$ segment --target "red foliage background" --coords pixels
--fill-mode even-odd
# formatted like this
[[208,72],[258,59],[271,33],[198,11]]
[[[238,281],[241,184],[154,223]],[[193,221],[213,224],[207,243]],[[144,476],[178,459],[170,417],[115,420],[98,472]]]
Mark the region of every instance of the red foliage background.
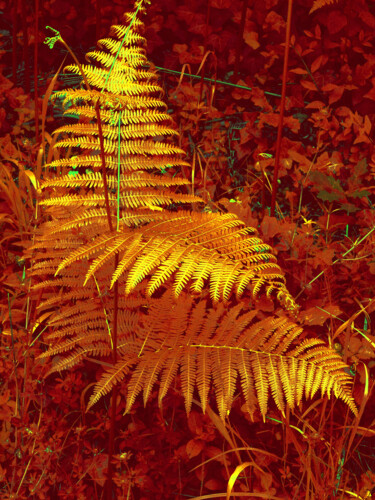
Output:
[[[183,498],[225,493],[229,478],[238,465],[246,464],[235,485],[235,491],[258,493],[260,498],[349,498],[349,492],[368,499],[375,490],[374,422],[375,406],[372,392],[375,361],[375,338],[371,329],[375,308],[375,196],[374,120],[375,116],[375,3],[367,0],[339,0],[310,12],[314,1],[294,0],[286,101],[275,218],[269,212],[281,88],[287,2],[279,0],[153,0],[145,20],[149,59],[158,67],[169,110],[173,115],[193,170],[184,174],[192,180],[194,192],[205,198],[206,210],[237,212],[248,225],[259,227],[264,240],[276,249],[280,265],[286,272],[288,287],[301,304],[301,321],[342,353],[355,375],[354,396],[362,412],[360,422],[353,422],[341,403],[316,400],[299,415],[290,415],[286,424],[274,409],[268,421],[249,421],[238,399],[225,427],[213,414],[202,415],[197,407],[187,418],[176,384],[160,412],[154,399],[144,410],[139,401],[130,415],[123,416],[124,402],[119,401],[117,449],[115,474],[116,498],[153,499]],[[0,212],[1,244],[0,277],[1,361],[0,489],[2,498],[101,498],[108,458],[105,452],[110,419],[104,402],[86,414],[84,408],[96,368],[86,364],[54,378],[43,379],[48,363],[35,360],[44,347],[37,341],[44,325],[30,322],[37,314],[28,300],[27,263],[22,250],[30,244],[35,210],[31,173],[38,161],[42,97],[65,56],[63,47],[52,50],[42,43],[46,36],[53,36],[46,24],[60,31],[79,59],[133,6],[130,1],[49,0],[30,2],[19,0],[13,3],[1,1],[0,147],[1,169]],[[50,133],[61,121],[61,112],[50,110],[46,126]],[[72,75],[64,75],[59,86],[77,84]],[[266,301],[258,306],[267,313],[274,307]]]

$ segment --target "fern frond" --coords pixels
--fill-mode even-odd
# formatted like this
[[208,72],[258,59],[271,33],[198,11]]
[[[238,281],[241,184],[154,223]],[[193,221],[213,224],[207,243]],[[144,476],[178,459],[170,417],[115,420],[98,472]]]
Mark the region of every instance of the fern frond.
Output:
[[[150,174],[146,174],[143,172],[136,172],[119,178],[121,191],[147,187],[165,187],[185,185],[189,184],[189,180],[178,178],[172,179]],[[74,176],[66,175],[45,180],[41,184],[41,189],[45,189],[49,187],[62,187],[75,188],[79,187],[94,188],[104,188],[104,183],[100,172],[82,175],[78,173]],[[117,188],[118,180],[111,177],[107,182],[107,186],[111,189]]]
[[62,99],[62,104],[64,107],[71,104],[75,105],[76,104],[88,103],[95,106],[98,104],[100,108],[112,110],[121,110],[125,109],[130,111],[144,108],[148,109],[153,108],[159,108],[166,109],[166,104],[161,100],[157,98],[149,96],[133,96],[107,93],[92,89],[89,91],[85,89],[64,89],[53,94],[52,99]]
[[[141,43],[145,44],[145,38],[135,33],[133,35],[133,29],[127,35],[127,26],[119,25],[112,25],[111,28],[110,34],[114,35],[117,38],[123,40],[126,34],[125,44]],[[105,40],[109,44],[108,48],[110,49],[113,54],[117,54],[119,46],[119,42],[114,41],[112,37],[108,39],[99,41],[102,45]],[[142,27],[142,23],[136,18],[133,22],[133,27]],[[130,18],[127,18],[128,23],[130,20]],[[131,39],[132,36],[136,38]]]
[[[169,114],[162,112],[158,109],[144,109],[140,110],[138,109],[132,110],[126,109],[118,111],[111,109],[101,109],[100,112],[101,121],[104,123],[118,124],[119,122],[123,125],[135,124],[133,125],[156,123],[171,123],[171,118]],[[77,107],[73,105],[64,111],[65,114],[73,114],[91,119],[95,119],[97,115],[96,110],[89,106],[82,105]]]
[[[178,147],[164,143],[159,143],[149,140],[128,140],[120,142],[120,155],[147,155],[168,155],[181,154],[184,152]],[[56,143],[55,147],[59,148],[64,147],[80,147],[92,151],[100,150],[100,143],[99,139],[87,136],[76,136],[78,137],[62,139]],[[118,152],[118,146],[117,141],[115,141],[104,139],[104,152],[108,154],[113,154]]]
[[[82,65],[82,68],[90,85],[99,89],[107,89],[108,91],[120,96],[127,96],[131,97],[160,92],[162,88],[158,85],[154,85],[145,83],[136,83],[128,79],[127,83],[124,87],[124,77],[127,76],[122,69],[117,66],[111,73],[111,78],[107,79],[108,69],[97,68],[90,65]],[[137,51],[132,51],[131,57],[135,59],[135,65],[140,65],[146,62],[145,56],[141,53]],[[64,69],[73,73],[81,74],[81,69],[76,65],[69,65]],[[125,51],[130,55],[130,50]]]
[[[107,227],[108,220],[105,208],[101,209],[84,210],[80,213],[76,214],[75,216],[64,223],[55,223],[51,226],[49,228],[48,234],[44,234],[41,238],[46,239],[61,232],[69,232],[73,229],[77,230],[81,227],[88,226],[92,227],[95,225],[102,227]],[[114,221],[116,216],[113,216]],[[53,182],[53,178],[51,181]]]
[[108,243],[115,241],[118,235],[109,233],[100,236],[93,241],[88,244],[81,247],[76,250],[63,260],[56,270],[56,275],[65,267],[77,260],[87,258],[91,256],[107,246]]
[[[149,190],[144,190],[140,192],[136,191],[120,196],[119,200],[122,208],[134,208],[164,205],[168,205],[179,202],[186,203],[193,203],[200,200],[196,196],[181,194],[175,194],[168,192],[157,192]],[[105,201],[104,195],[90,194],[86,195],[82,194],[61,196],[62,197],[54,197],[41,201],[41,205],[48,206],[74,206],[78,207],[85,206],[90,207],[104,205]],[[117,197],[110,194],[109,199],[110,206],[114,207],[117,206]]]
[[[158,378],[160,382],[158,398],[160,406],[175,377],[179,372],[186,410],[190,411],[196,387],[204,410],[207,406],[212,384],[221,417],[225,418],[230,410],[237,388],[241,386],[248,411],[252,414],[258,406],[264,418],[271,398],[281,412],[298,405],[304,397],[313,397],[317,392],[342,399],[356,413],[349,387],[351,380],[339,355],[317,340],[308,339],[297,344],[301,329],[287,317],[257,319],[257,310],[244,311],[241,304],[230,307],[235,294],[255,298],[262,294],[277,299],[286,310],[296,311],[297,307],[285,285],[285,279],[271,248],[261,240],[254,228],[249,228],[235,215],[176,209],[177,205],[203,202],[199,197],[180,191],[187,182],[185,176],[168,173],[169,167],[185,167],[184,153],[173,141],[175,132],[165,104],[160,97],[163,93],[154,70],[147,62],[141,32],[143,25],[134,12],[126,16],[128,26],[113,26],[110,37],[100,41],[101,50],[90,51],[87,58],[95,63],[82,66],[89,88],[66,89],[55,93],[53,99],[62,101],[63,110],[83,118],[80,123],[59,127],[54,160],[47,166],[39,194],[46,221],[38,228],[33,249],[33,277],[42,281],[33,288],[43,293],[41,314],[53,306],[57,309],[48,318],[49,331],[45,335],[49,348],[44,356],[55,356],[52,371],[67,369],[92,356],[107,357],[117,348],[117,364],[103,364],[104,372],[90,400],[89,407],[119,384],[126,383],[126,411],[130,411],[140,392],[146,404]],[[71,64],[66,70],[78,73],[79,67]],[[114,300],[112,288],[115,282],[119,292]],[[147,296],[159,290],[157,298]],[[117,345],[112,337],[117,330]]]
[[85,277],[84,286],[89,278],[101,267],[118,253],[125,247],[128,254],[130,249],[132,253],[140,243],[141,239],[141,235],[131,233],[122,235],[114,239],[110,245],[106,245],[106,247],[90,266]]
[[[165,158],[152,157],[148,158],[143,156],[135,156],[133,157],[122,158],[119,162],[110,157],[106,158],[106,166],[111,170],[118,169],[119,167],[122,173],[130,171],[155,169],[162,170],[169,167],[176,166],[189,166],[189,164],[175,156],[169,156]],[[73,168],[82,167],[88,167],[99,168],[101,165],[101,157],[94,155],[84,155],[80,156],[74,156],[70,159],[62,158],[58,160],[54,160],[49,166],[52,168],[67,167]]]
[[[52,356],[65,352],[72,349],[77,346],[77,344],[83,347],[86,345],[90,345],[97,338],[93,332],[89,336],[85,331],[80,337],[78,335],[71,339],[64,341],[66,342],[57,343],[54,347],[43,353],[39,356],[40,358]],[[108,346],[107,354],[110,355],[111,351]]]
[[79,348],[68,357],[61,360],[52,365],[52,367],[46,375],[47,376],[57,371],[61,371],[66,369],[71,368],[79,363],[83,360],[85,359],[86,355],[85,350],[81,348]]
[[[128,30],[123,26],[119,25],[111,27],[111,32],[115,37],[124,41],[124,45],[130,46],[135,44],[138,45],[146,45],[146,39],[138,33],[133,30]],[[107,48],[111,53],[111,54],[116,55],[120,47],[120,43],[112,38],[106,38],[98,41],[98,46]],[[125,34],[126,36],[125,40],[124,40]]]
[[[177,131],[169,127],[161,125],[157,123],[149,123],[145,122],[140,124],[127,124],[126,130],[123,128],[119,130],[118,123],[115,121],[116,125],[103,125],[102,128],[103,138],[113,141],[117,141],[120,135],[120,140],[141,138],[154,135],[167,136],[178,135]],[[98,136],[98,126],[95,124],[78,123],[78,124],[69,125],[61,127],[54,132],[54,134],[61,134],[65,133],[76,134],[84,134],[90,136]]]
[[[106,52],[97,50],[86,54],[86,60],[88,61],[91,59],[98,62],[102,65],[107,68],[111,67],[113,63],[113,55],[116,55],[120,44],[112,43],[111,44],[110,39],[99,41],[98,45],[105,46],[109,49],[111,53],[106,53]],[[153,80],[157,79],[157,75],[155,73],[146,71],[139,70],[135,70],[132,66],[126,64],[121,61],[121,62],[118,66],[119,69],[126,74],[127,78],[133,81],[140,79]],[[122,51],[122,57],[126,56],[126,51]],[[115,49],[117,44],[117,50]]]
[[[306,340],[294,348],[289,345],[297,341],[302,329],[285,317],[255,321],[254,316],[244,312],[240,303],[233,312],[228,312],[222,303],[215,309],[207,311],[203,302],[195,304],[190,300],[178,300],[171,309],[171,295],[167,292],[160,303],[152,305],[142,321],[145,332],[135,339],[131,352],[139,351],[137,358],[131,361],[135,368],[129,379],[126,412],[130,410],[138,394],[143,390],[145,404],[158,375],[162,381],[159,391],[160,404],[179,368],[181,376],[181,386],[187,412],[191,409],[194,387],[198,389],[203,409],[207,404],[211,378],[214,386],[219,412],[222,418],[226,417],[232,404],[239,374],[242,390],[250,413],[258,406],[264,419],[267,412],[270,396],[283,414],[287,405],[292,409],[301,402],[303,395],[307,398],[312,397],[318,389],[329,397],[332,393],[344,401],[355,414],[356,408],[348,387],[352,380],[345,371],[346,366],[339,355],[319,340]],[[91,401],[96,401],[108,389],[108,374],[97,385]],[[165,314],[159,314],[165,300]],[[168,332],[163,338],[160,334],[160,330]],[[180,315],[185,318],[181,324]]]
[[[200,399],[202,406],[202,410],[204,414],[208,403],[209,390],[211,383],[211,373],[212,369],[211,367],[210,350],[208,349],[202,348],[197,351],[196,363],[197,361],[197,370],[196,383]],[[162,397],[161,397],[159,403],[160,406]],[[177,362],[176,364],[176,370],[177,368]]]
[[314,0],[313,6],[312,7],[309,12],[309,14],[310,14],[316,10],[328,5],[332,5],[335,1],[337,4],[338,0]]
[[122,381],[124,377],[128,374],[132,366],[136,363],[137,359],[135,356],[133,357],[128,356],[126,360],[122,360],[108,370],[103,379],[101,385],[100,389],[91,397],[88,405],[87,410],[99,400],[103,396],[111,391],[115,385]]
[[[92,291],[88,287],[82,288],[75,290],[69,292],[64,294],[64,300],[74,300],[84,298],[86,299],[92,296]],[[40,311],[48,308],[53,305],[60,303],[63,294],[61,289],[60,293],[40,303],[37,307]]]
[[[105,340],[105,336],[107,332],[104,334],[106,327],[106,323],[103,317],[95,318],[92,313],[81,319],[78,315],[70,321],[62,322],[56,327],[53,332],[48,334],[47,338],[53,345],[45,354],[46,356],[53,352],[53,350],[60,345],[55,342],[56,339],[67,339],[71,340],[71,337],[76,335],[78,336],[81,332],[86,333],[91,330],[102,334],[102,336],[96,340]],[[78,319],[78,322],[74,321]]]

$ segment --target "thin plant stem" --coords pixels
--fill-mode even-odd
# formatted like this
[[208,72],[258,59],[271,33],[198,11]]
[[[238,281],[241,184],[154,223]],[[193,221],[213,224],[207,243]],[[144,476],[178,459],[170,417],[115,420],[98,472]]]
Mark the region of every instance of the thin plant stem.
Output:
[[21,0],[21,15],[22,21],[23,43],[23,50],[24,72],[25,77],[24,82],[24,87],[27,94],[30,90],[30,76],[29,57],[28,42],[27,21],[26,4],[25,0]]
[[20,409],[19,396],[18,381],[17,376],[17,361],[15,353],[15,345],[14,340],[13,325],[11,307],[10,295],[8,291],[7,295],[8,297],[8,308],[10,327],[11,338],[12,348],[13,359],[14,369],[15,378],[16,394],[16,401],[15,416],[18,416],[19,414]]
[[[252,87],[236,84],[230,82],[214,79],[207,77],[203,77],[203,80],[209,82],[241,89],[252,91],[253,89]],[[166,68],[157,66],[154,67],[161,72],[164,72],[182,76],[183,77],[185,76],[194,79],[202,79],[202,76],[200,75],[188,73],[179,71]],[[264,94],[267,95],[279,98],[281,98],[280,94],[264,91]]]
[[282,88],[279,119],[277,137],[275,157],[275,163],[272,188],[270,215],[272,218],[275,214],[275,209],[277,190],[279,166],[281,146],[282,133],[285,104],[286,92],[287,74],[289,54],[291,23],[293,0],[288,0],[288,7],[287,20],[285,44],[284,60],[282,84]]
[[35,29],[34,50],[34,96],[35,118],[35,137],[36,145],[39,141],[39,114],[38,91],[38,51],[39,43],[38,45],[39,19],[39,0],[35,0],[35,25],[34,31]]
[[315,281],[327,271],[330,267],[339,262],[349,253],[355,248],[370,235],[374,230],[375,232],[375,225],[371,230],[366,233],[361,239],[356,241],[352,246],[352,247],[345,252],[341,257],[336,259],[331,263],[329,267],[326,268],[313,278],[308,284],[304,285],[300,292],[298,294],[295,298],[296,300],[303,292],[303,291]]
[[18,16],[18,0],[14,0],[13,4],[12,23],[13,21],[12,32],[12,80],[15,87],[17,83],[17,75],[16,77],[17,69],[17,36],[18,22],[17,24]]

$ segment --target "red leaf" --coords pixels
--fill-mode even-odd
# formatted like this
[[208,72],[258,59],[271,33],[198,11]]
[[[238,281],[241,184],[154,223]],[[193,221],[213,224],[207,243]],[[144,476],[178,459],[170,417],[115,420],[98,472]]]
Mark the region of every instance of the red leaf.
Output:
[[278,113],[264,113],[260,115],[260,117],[258,125],[261,129],[262,128],[264,123],[274,127],[277,127],[279,122],[280,116]]
[[104,454],[98,454],[88,459],[84,460],[84,466],[90,476],[95,482],[101,486],[104,486],[106,479],[106,474],[108,466],[108,455]]
[[313,101],[306,105],[306,108],[315,109],[321,109],[325,107],[325,104],[323,102],[319,101]]
[[306,70],[302,68],[297,68],[289,70],[292,74],[293,73],[302,75],[306,75],[308,74],[307,70]]
[[311,160],[308,159],[303,155],[292,149],[291,148],[288,152],[290,157],[301,167],[302,166],[309,167],[311,163]]
[[284,117],[284,125],[288,127],[292,132],[297,133],[298,133],[300,129],[300,125],[301,125],[298,119],[293,117],[294,116],[287,116],[289,117]]
[[366,115],[364,119],[364,132],[367,134],[369,134],[371,130],[372,126],[371,122],[368,115]]
[[174,44],[173,47],[173,51],[179,54],[184,53],[187,51],[188,47],[186,44]]
[[[268,492],[269,492],[273,482],[273,477],[271,473],[264,473],[262,474],[261,475],[261,483],[264,489]],[[275,495],[276,491],[276,489],[274,492]]]
[[214,7],[219,9],[230,8],[231,8],[232,4],[232,0],[211,0],[211,7]]
[[341,97],[344,91],[344,87],[337,86],[330,95],[329,98],[329,104],[331,104],[338,101]]
[[205,482],[204,486],[209,490],[213,491],[214,490],[219,490],[221,489],[223,485],[221,481],[215,479],[211,479],[206,482]]
[[318,263],[322,263],[326,265],[326,266],[330,266],[334,257],[335,252],[334,249],[327,248],[317,253],[314,260]]
[[285,21],[281,15],[276,13],[275,11],[272,11],[268,13],[263,26],[266,30],[267,27],[280,33],[281,29],[285,29]]
[[281,232],[281,228],[280,223],[275,217],[271,217],[266,215],[263,219],[263,220],[260,227],[261,227],[262,235],[267,239],[271,238],[277,234]]
[[202,419],[202,415],[193,410],[193,411],[190,412],[188,419],[188,424],[189,428],[193,434],[200,435],[202,432],[202,426],[203,428]]
[[375,101],[375,78],[373,78],[372,77],[371,82],[373,86],[370,91],[363,96],[365,98],[367,98]]
[[300,85],[309,90],[316,91],[318,90],[318,89],[314,83],[308,80],[302,80]]
[[200,454],[205,445],[205,444],[202,440],[198,439],[191,439],[186,445],[186,452],[188,456],[190,459]]
[[371,142],[367,135],[362,131],[361,131],[359,135],[356,138],[353,143],[354,144],[362,143],[366,143],[370,144]]
[[246,44],[250,46],[253,50],[257,50],[255,49],[259,48],[260,44],[258,41],[258,33],[251,31],[253,32],[248,32],[244,33],[244,40]]
[[324,56],[322,54],[315,59],[311,65],[311,73],[313,73],[317,71],[320,67],[322,64]]
[[301,319],[305,325],[323,325],[327,319],[328,319],[332,316],[338,316],[342,313],[341,309],[337,306],[333,305],[328,305],[326,306],[322,306],[318,308],[316,307],[312,307],[300,313]]
[[[263,108],[263,112],[270,111],[272,110],[272,107],[265,96],[264,91],[259,88],[260,87],[256,87],[254,88],[253,88],[251,93],[249,92],[252,101],[255,105],[261,107],[259,108]],[[241,84],[241,82],[238,83]]]
[[369,11],[365,11],[364,8],[364,6],[363,5],[359,12],[359,18],[371,28],[374,29],[375,27],[375,18]]
[[[232,93],[232,97],[237,100],[244,99],[250,99],[252,96],[252,92],[251,92],[248,90],[240,88],[235,88],[233,92]],[[243,80],[239,80],[237,83],[238,85],[243,86],[247,86],[247,85]]]
[[330,34],[335,34],[339,32],[343,27],[347,25],[347,19],[345,15],[340,11],[339,10],[335,10],[329,13],[327,20],[327,27],[329,31]]
[[336,85],[332,83],[327,83],[329,84],[324,85],[321,90],[325,92],[330,91],[331,91],[337,88],[337,85]]

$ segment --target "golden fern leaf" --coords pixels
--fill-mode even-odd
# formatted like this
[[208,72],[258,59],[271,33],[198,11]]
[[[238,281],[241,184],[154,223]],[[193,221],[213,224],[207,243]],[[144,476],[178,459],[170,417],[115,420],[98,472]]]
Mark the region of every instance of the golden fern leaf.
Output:
[[[186,179],[168,173],[170,167],[187,166],[182,150],[173,143],[174,130],[162,99],[153,96],[163,94],[153,69],[148,65],[143,46],[142,22],[131,12],[125,26],[113,26],[110,37],[100,41],[102,50],[91,52],[88,57],[96,63],[83,66],[88,88],[68,89],[56,93],[66,111],[72,110],[86,122],[60,127],[55,148],[75,151],[70,159],[59,151],[46,169],[41,189],[41,199],[46,221],[38,229],[33,250],[34,276],[42,281],[33,288],[44,293],[41,314],[53,305],[59,306],[48,322],[50,330],[45,338],[50,345],[46,355],[57,355],[53,370],[66,369],[91,356],[105,357],[117,347],[118,363],[106,369],[90,401],[90,406],[126,377],[128,412],[141,391],[146,403],[156,382],[160,377],[159,400],[160,404],[179,370],[187,412],[191,406],[196,386],[204,409],[207,405],[212,380],[220,413],[224,419],[231,407],[239,378],[249,412],[258,405],[262,414],[266,414],[270,395],[282,413],[286,405],[293,409],[305,396],[310,398],[318,391],[341,398],[356,412],[347,384],[351,382],[340,357],[318,341],[305,341],[293,348],[301,329],[287,318],[256,320],[256,310],[244,313],[240,305],[229,309],[219,304],[210,310],[204,300],[196,304],[183,291],[189,287],[195,296],[208,286],[212,303],[240,296],[248,290],[255,299],[261,293],[274,296],[287,309],[296,310],[296,305],[285,286],[285,280],[270,247],[262,242],[254,228],[248,228],[236,215],[175,210],[176,205],[201,202],[200,198],[179,192]],[[152,300],[146,296],[161,288],[169,291]],[[115,284],[120,292],[115,300],[111,289]],[[70,65],[70,71],[78,73],[78,66]],[[62,294],[58,303],[53,299],[57,292]],[[83,285],[90,294],[81,293]]]
[[[94,89],[89,90],[85,89],[67,89],[65,90],[57,92],[50,98],[54,100],[61,99],[63,106],[68,106],[71,102],[73,106],[78,104],[84,107],[86,102],[92,105],[96,106],[98,105],[106,111],[115,113],[116,109],[121,111],[121,115],[127,111],[131,114],[134,110],[135,113],[141,109],[156,108],[166,109],[165,103],[160,99],[148,96],[132,96],[109,93],[103,93]],[[70,114],[70,109],[65,109],[64,113]],[[80,114],[78,110],[74,112]],[[147,121],[147,117],[142,121]]]
[[[80,227],[90,225],[91,227],[97,225],[100,227],[104,227],[107,223],[107,216],[106,211],[103,207],[103,209],[95,209],[89,210],[77,211],[74,217],[70,219],[66,222],[56,222],[49,226],[49,230],[48,235],[44,235],[40,237],[41,239],[50,237],[59,233],[67,232],[70,233],[72,229],[78,230]],[[115,223],[115,216],[113,216],[113,223]]]
[[[221,302],[216,309],[208,309],[203,300],[195,304],[189,296],[174,302],[171,292],[167,292],[162,299],[154,301],[141,321],[144,328],[136,336],[129,354],[114,368],[109,370],[97,384],[89,405],[93,404],[113,387],[114,383],[128,374],[126,412],[130,410],[138,394],[143,391],[145,404],[156,381],[160,375],[159,405],[178,370],[181,375],[181,386],[187,412],[190,411],[194,390],[196,386],[204,409],[207,404],[211,377],[213,382],[219,412],[222,418],[226,417],[232,405],[239,375],[242,389],[249,411],[258,406],[264,419],[267,412],[270,395],[278,408],[284,415],[286,404],[292,409],[301,402],[303,396],[310,399],[319,390],[330,397],[332,393],[346,403],[356,415],[357,411],[349,389],[351,378],[345,371],[346,366],[339,355],[318,339],[306,339],[296,347],[290,345],[297,342],[302,329],[286,317],[256,320],[254,312],[244,313],[241,303],[229,310]],[[121,373],[120,364],[124,362],[125,372]],[[132,374],[128,372],[129,362],[133,368]]]
[[[155,123],[162,122],[166,124],[171,124],[171,118],[169,114],[153,109],[145,109],[141,110],[137,109],[126,109],[117,111],[112,108],[108,110],[102,110],[100,115],[103,123],[121,123],[124,125],[132,124],[137,125],[144,123]],[[64,112],[70,115],[74,114],[80,117],[92,119],[96,119],[96,111],[90,106],[76,106],[72,105]],[[69,132],[73,131],[70,127]]]
[[[119,152],[120,156],[127,155],[172,155],[182,153],[182,150],[178,147],[168,144],[158,143],[151,140],[127,140],[120,142],[120,148],[115,140],[104,139],[104,153],[110,155],[115,155]],[[88,151],[88,152],[100,150],[100,140],[89,136],[77,136],[75,137],[62,139],[56,143],[55,147],[62,148],[78,147]]]
[[[102,129],[103,137],[110,140],[117,140],[120,136],[121,140],[158,135],[163,135],[167,136],[172,135],[178,135],[178,132],[174,129],[164,125],[160,125],[157,123],[143,123],[137,124],[127,123],[127,129],[119,129],[118,125],[114,126],[103,124]],[[54,132],[55,134],[64,133],[84,134],[88,136],[98,136],[98,127],[93,124],[78,123],[61,127]],[[119,117],[116,122],[116,116],[112,115],[109,122],[118,124]],[[149,113],[151,121],[154,116]],[[162,121],[160,117],[158,121]]]
[[[203,413],[205,413],[208,401],[209,392],[211,377],[212,370],[211,365],[210,353],[209,349],[202,348],[197,351],[196,361],[197,363],[197,370],[196,383],[198,391],[202,406]],[[161,401],[165,394],[160,394],[159,399],[159,406],[161,405]],[[175,363],[177,372],[177,363]]]
[[[239,297],[249,284],[255,298],[263,286],[269,296],[274,291],[279,294],[281,290],[289,297],[284,285],[284,279],[269,246],[262,243],[260,239],[254,236],[248,237],[248,233],[256,231],[245,227],[241,221],[230,214],[220,215],[214,214],[178,213],[163,216],[159,222],[150,223],[129,233],[125,228],[123,233],[112,234],[101,231],[101,235],[82,246],[74,249],[59,265],[56,274],[78,260],[95,257],[95,262],[87,272],[85,282],[98,268],[106,263],[116,254],[120,254],[119,263],[112,276],[111,285],[127,271],[125,292],[129,293],[144,279],[151,274],[148,290],[152,293],[175,273],[175,294],[177,296],[190,280],[193,291],[201,291],[206,281],[210,280],[211,295],[214,300],[228,299],[233,289]],[[154,203],[159,201],[159,197],[155,199],[146,197],[146,201]],[[84,197],[75,197],[83,204],[89,201]],[[52,198],[46,201],[51,205],[57,203],[57,199]],[[57,230],[55,225],[50,232],[55,235]],[[222,238],[227,242],[226,246],[222,246]],[[131,254],[126,246],[131,244]],[[73,227],[71,220],[67,228]],[[106,222],[104,217],[101,222]]]
[[60,263],[59,267],[56,270],[56,275],[65,267],[76,261],[80,259],[86,258],[96,254],[99,250],[106,248],[109,243],[114,242],[118,238],[117,234],[112,234],[111,233],[100,236],[93,241],[86,245],[80,247],[74,251]]
[[313,5],[309,12],[310,14],[316,10],[328,5],[332,5],[335,1],[337,4],[338,0],[314,0],[314,1]]
[[[161,158],[149,158],[145,157],[141,158],[135,158],[129,157],[120,159],[120,162],[110,158],[106,163],[106,167],[111,170],[117,169],[120,165],[121,171],[148,170],[155,169],[162,170],[168,166],[191,166],[186,162],[176,156],[168,157],[168,164],[165,163],[165,159]],[[64,158],[52,161],[50,167],[56,168],[61,167],[70,167],[74,169],[78,167],[92,167],[95,169],[101,167],[101,156],[91,155],[89,156],[74,156],[69,159]]]
[[[113,302],[106,292],[100,293],[92,286],[90,293],[90,300],[84,295],[70,293],[61,295],[60,302],[67,302],[71,304],[62,308],[61,312],[56,312],[49,324],[51,331],[46,337],[46,341],[51,345],[42,357],[59,355],[60,359],[53,366],[49,373],[58,370],[69,368],[91,355],[102,357],[108,357],[112,351],[112,333],[110,325],[113,319]],[[139,328],[139,320],[138,311],[149,304],[146,299],[130,299],[125,302],[122,298],[119,302],[120,311],[118,315],[120,324],[118,332],[117,349],[120,354],[130,353],[134,343],[132,339]],[[50,307],[49,301],[41,306],[42,310]],[[99,272],[97,281],[101,282],[101,277]],[[72,305],[72,299],[76,300]]]
[[70,356],[62,359],[53,364],[51,369],[49,371],[46,376],[56,371],[59,371],[70,368],[76,365],[82,361],[86,357],[86,353],[84,349],[78,349],[72,353]]

